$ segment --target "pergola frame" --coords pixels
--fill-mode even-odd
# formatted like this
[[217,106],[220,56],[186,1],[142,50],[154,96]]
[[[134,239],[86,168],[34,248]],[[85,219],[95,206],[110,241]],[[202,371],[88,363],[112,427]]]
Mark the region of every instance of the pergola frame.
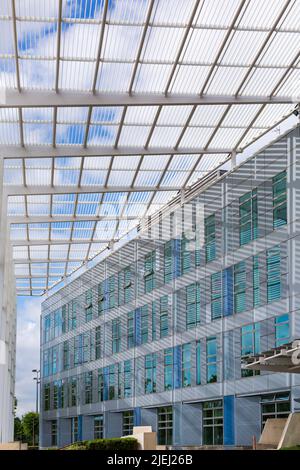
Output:
[[[132,228],[151,212],[159,194],[165,195],[162,205],[179,192],[184,195],[195,181],[194,176],[198,178],[228,162],[235,167],[237,154],[289,116],[297,103],[291,93],[281,92],[294,72],[300,69],[300,50],[287,65],[274,60],[266,63],[262,59],[278,34],[294,35],[297,41],[297,30],[284,22],[293,12],[293,0],[284,1],[268,27],[261,24],[248,26],[242,19],[251,6],[248,1],[240,0],[225,27],[217,18],[213,26],[201,19],[203,6],[200,0],[194,0],[184,23],[174,19],[173,23],[156,19],[158,0],[149,0],[142,19],[128,18],[124,21],[113,17],[108,0],[104,0],[99,17],[70,17],[66,14],[63,0],[57,0],[56,17],[21,14],[15,1],[11,0],[11,11],[0,17],[4,21],[11,22],[13,50],[5,54],[0,53],[0,59],[13,60],[15,65],[15,86],[6,88],[1,95],[0,111],[14,110],[18,120],[7,118],[5,124],[18,124],[18,143],[0,144],[0,159],[4,174],[10,168],[20,165],[23,183],[13,181],[3,186],[3,206],[16,200],[22,201],[23,211],[4,215],[7,225],[25,230],[26,236],[11,240],[12,248],[27,250],[27,257],[14,255],[15,265],[29,264],[29,275],[19,274],[15,278],[29,281],[29,289],[19,288],[19,292],[34,294],[32,280],[39,277],[31,273],[31,264],[48,263],[46,289],[50,288],[49,264],[62,261],[51,253],[51,245],[67,247],[64,276],[70,274],[68,264],[77,261],[71,257],[73,247],[86,245],[87,250],[81,261],[86,263],[93,253],[92,245],[105,245],[117,240],[126,232],[123,225],[127,223]],[[25,86],[21,64],[33,58],[28,52],[20,49],[19,25],[23,22],[45,22],[57,24],[54,54],[41,53],[33,59],[55,62],[54,86],[47,89],[31,89]],[[63,47],[64,25],[96,25],[100,28],[94,59],[67,55]],[[139,28],[140,34],[134,59],[107,56],[107,32],[113,27]],[[183,31],[172,59],[149,58],[145,53],[152,30],[169,31],[171,27]],[[202,31],[225,33],[212,59],[200,58],[196,61],[185,57],[192,35]],[[92,63],[94,68],[89,86],[85,89],[72,90],[61,86],[64,75],[63,66],[74,61]],[[102,66],[124,64],[132,66],[126,91],[103,91],[99,85]],[[225,56],[236,35],[243,33],[262,34],[260,45],[247,63]],[[160,92],[138,91],[137,86],[141,66],[169,66],[169,73]],[[209,69],[197,92],[174,92],[174,84],[180,68],[189,66],[196,70],[202,67]],[[237,71],[247,68],[234,92],[216,92],[212,86],[216,73],[229,68]],[[247,86],[257,71],[283,71],[267,93],[247,93]],[[61,159],[80,160],[75,183],[57,182],[56,176],[59,170],[56,162]],[[27,124],[52,126],[51,144],[28,142]],[[86,183],[89,161],[109,158],[103,183]],[[62,144],[59,140],[59,126],[77,125],[85,128],[80,142]],[[90,139],[91,129],[97,127],[116,128],[114,137],[108,145],[94,144]],[[58,117],[63,108],[73,110],[78,108],[87,109],[86,119],[69,122]],[[121,109],[120,117],[111,122],[95,121],[93,115],[98,108],[110,110]],[[50,174],[48,184],[33,184],[29,177],[30,169],[29,162],[37,162],[33,167]],[[129,117],[134,109],[155,108],[155,112],[151,121],[131,122]],[[123,133],[132,127],[137,131],[148,128],[142,145],[133,141],[124,143]],[[51,120],[27,121],[26,114],[29,109],[51,109]],[[217,110],[221,107],[222,111],[211,125],[205,118],[200,124],[194,119],[201,110],[209,110],[212,106]],[[176,111],[180,107],[187,114],[183,123],[165,122],[163,117],[168,109]],[[249,111],[255,107],[255,112],[247,122],[230,121],[231,114],[248,106]],[[150,160],[157,161],[161,158],[166,159],[154,184],[149,180],[154,170],[146,166]],[[66,203],[72,198],[72,212],[58,214],[54,209],[58,197],[65,198]],[[285,105],[288,112],[283,115],[279,113],[274,122],[260,120],[264,113]],[[216,144],[221,132],[236,132],[238,137],[229,145]],[[175,137],[171,144],[164,142],[157,144],[157,132],[172,129]],[[44,213],[35,213],[32,202],[46,197],[49,210]],[[95,210],[89,214],[80,212],[80,207],[96,195]],[[136,157],[137,165],[131,170],[117,165],[126,157]],[[31,248],[48,246],[47,257],[31,256]],[[201,144],[188,142],[190,132],[207,135]],[[112,183],[117,172],[132,175],[130,182]],[[69,237],[53,238],[51,234],[58,227],[69,232]],[[108,204],[117,205],[118,195],[122,195],[118,210],[114,213],[104,212]],[[98,235],[98,224],[108,224],[110,236]],[[189,167],[176,167],[175,162],[186,157],[192,159]],[[77,233],[79,224],[87,224],[89,232],[80,238]],[[38,231],[42,224],[49,237],[32,235],[33,226]],[[140,210],[132,216],[129,209],[136,205]],[[150,183],[141,183],[146,174]],[[44,162],[50,160],[50,169]],[[107,195],[112,199],[107,203]],[[94,174],[101,170],[93,169]],[[168,174],[173,182],[167,180]],[[251,140],[246,140],[251,133]]]

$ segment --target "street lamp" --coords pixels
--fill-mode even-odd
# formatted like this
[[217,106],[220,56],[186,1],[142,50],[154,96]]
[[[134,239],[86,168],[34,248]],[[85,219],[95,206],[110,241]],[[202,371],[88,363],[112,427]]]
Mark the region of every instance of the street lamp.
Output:
[[[34,369],[33,368],[32,373],[36,374],[34,378],[32,379],[36,381],[36,414],[38,414],[39,406],[38,398],[39,396],[39,389],[38,389],[40,382],[40,370],[36,369]],[[35,444],[35,433],[34,424],[35,420],[33,418],[33,447]]]
[[39,401],[38,403],[39,392],[38,388],[40,383],[40,370],[34,369],[31,371],[37,375],[32,379],[36,381],[36,412],[38,415],[38,409]]

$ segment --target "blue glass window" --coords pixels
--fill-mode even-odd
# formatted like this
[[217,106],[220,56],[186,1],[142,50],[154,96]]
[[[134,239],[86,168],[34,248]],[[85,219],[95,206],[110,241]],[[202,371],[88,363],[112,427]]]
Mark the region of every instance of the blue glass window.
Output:
[[234,309],[235,313],[240,313],[246,310],[246,263],[243,261],[234,266]]
[[215,259],[216,255],[216,233],[215,218],[215,214],[211,215],[205,219],[205,250],[206,262],[209,262]]
[[168,348],[164,350],[164,390],[171,390],[173,387],[173,350],[172,348]]
[[273,203],[273,228],[275,229],[283,225],[287,224],[287,175],[285,170],[277,175],[272,179]]
[[186,287],[186,328],[189,329],[194,327],[200,324],[200,287],[198,283],[194,283]]
[[285,344],[289,343],[290,339],[289,314],[284,314],[275,318],[275,346],[278,347]]
[[281,263],[280,246],[276,246],[267,250],[267,301],[270,302],[277,300],[281,298]]
[[207,383],[212,383],[217,381],[217,342],[216,337],[209,337],[211,338],[207,338],[206,347],[206,351],[207,371]]
[[253,189],[242,196],[239,200],[239,223],[240,241],[240,245],[246,244],[258,237],[258,224],[257,201],[257,189]]

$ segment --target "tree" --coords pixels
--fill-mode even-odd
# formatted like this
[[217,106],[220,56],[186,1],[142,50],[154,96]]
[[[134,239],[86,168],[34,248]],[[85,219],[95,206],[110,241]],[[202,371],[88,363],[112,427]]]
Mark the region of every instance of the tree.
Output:
[[26,442],[30,445],[38,445],[39,427],[39,414],[34,412],[29,412],[22,416],[22,424],[24,440]]
[[15,417],[14,420],[14,440],[17,441],[22,441],[23,433],[23,428],[21,419],[17,417]]

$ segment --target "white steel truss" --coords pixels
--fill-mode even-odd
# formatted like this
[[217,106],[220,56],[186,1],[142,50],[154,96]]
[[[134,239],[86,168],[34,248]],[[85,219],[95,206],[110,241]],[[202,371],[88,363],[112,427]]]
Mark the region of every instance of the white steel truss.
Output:
[[120,1],[42,0],[33,3],[29,0],[4,0],[0,6],[0,24],[6,39],[0,47],[0,160],[3,167],[3,202],[7,209],[7,220],[15,265],[17,292],[23,295],[39,295],[134,228],[145,218],[159,210],[175,197],[230,160],[233,166],[237,154],[292,114],[299,100],[300,56],[299,0],[272,0],[258,3],[253,0],[185,0],[124,0]]

